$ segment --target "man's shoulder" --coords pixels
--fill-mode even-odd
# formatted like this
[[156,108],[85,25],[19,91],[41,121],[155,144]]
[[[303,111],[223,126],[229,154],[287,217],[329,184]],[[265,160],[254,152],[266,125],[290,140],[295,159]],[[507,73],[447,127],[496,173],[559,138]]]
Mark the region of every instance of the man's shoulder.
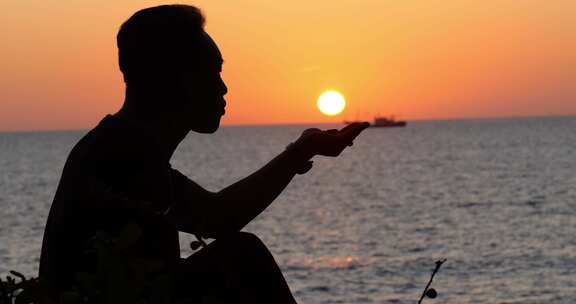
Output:
[[103,126],[102,122],[87,132],[73,147],[68,155],[64,169],[64,171],[72,171],[83,170],[91,166],[98,166],[99,164],[98,158],[101,158],[103,154],[106,154],[105,149],[107,145],[106,142],[110,136]]

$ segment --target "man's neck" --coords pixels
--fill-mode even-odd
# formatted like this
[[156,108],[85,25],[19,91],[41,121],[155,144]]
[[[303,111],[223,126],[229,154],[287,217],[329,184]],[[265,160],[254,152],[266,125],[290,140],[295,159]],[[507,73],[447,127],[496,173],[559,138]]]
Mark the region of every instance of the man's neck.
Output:
[[148,110],[143,107],[137,107],[138,103],[143,104],[153,104],[153,101],[147,100],[136,100],[137,96],[133,96],[127,95],[123,106],[114,116],[139,129],[153,136],[160,149],[165,152],[169,161],[180,142],[184,139],[189,130],[184,130],[175,123],[167,114],[162,111],[155,111]]

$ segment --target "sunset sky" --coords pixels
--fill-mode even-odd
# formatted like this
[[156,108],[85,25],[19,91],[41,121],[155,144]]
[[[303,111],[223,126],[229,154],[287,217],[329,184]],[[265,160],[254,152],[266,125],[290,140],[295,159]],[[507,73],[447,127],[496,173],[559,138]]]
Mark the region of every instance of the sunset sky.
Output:
[[[279,1],[267,0],[210,0],[178,2],[200,6],[207,18],[206,30],[219,44],[224,57],[223,77],[229,87],[227,112],[223,124],[234,124],[334,122],[357,118],[369,119],[375,114],[393,114],[406,119],[421,119],[558,115],[576,115],[576,0],[306,0]],[[138,9],[171,2],[158,1],[104,0],[95,1],[1,0],[0,8],[0,130],[86,129],[94,126],[105,114],[117,111],[122,103],[124,86],[117,64],[116,33],[121,23]],[[328,89],[337,89],[347,97],[348,106],[340,116],[328,117],[319,112],[315,104],[319,94]]]

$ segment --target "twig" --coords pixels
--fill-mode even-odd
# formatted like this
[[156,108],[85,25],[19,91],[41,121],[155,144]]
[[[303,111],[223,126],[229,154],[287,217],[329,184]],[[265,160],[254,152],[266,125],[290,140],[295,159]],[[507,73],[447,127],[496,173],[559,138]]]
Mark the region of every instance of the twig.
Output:
[[445,258],[435,262],[436,265],[426,286],[418,302],[418,304],[422,304],[421,303],[425,296],[427,291],[431,284],[435,275],[439,270],[441,266],[445,261],[446,263],[446,259]]

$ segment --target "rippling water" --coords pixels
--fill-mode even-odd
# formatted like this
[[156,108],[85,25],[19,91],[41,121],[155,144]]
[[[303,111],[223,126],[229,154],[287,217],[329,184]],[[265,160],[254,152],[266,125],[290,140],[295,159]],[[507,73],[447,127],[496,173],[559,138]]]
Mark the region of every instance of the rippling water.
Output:
[[[314,170],[303,176],[297,176],[276,202],[245,229],[259,235],[271,249],[285,273],[292,289],[300,303],[415,303],[427,281],[436,259],[448,258],[433,284],[440,294],[435,303],[576,303],[576,118],[544,118],[536,119],[413,122],[405,129],[369,129],[357,139],[354,146],[337,159],[316,158]],[[0,274],[14,268],[34,276],[37,270],[43,227],[66,155],[84,132],[47,132],[43,133],[0,133]],[[306,126],[260,126],[256,127],[225,127],[212,136],[191,134],[180,147],[171,164],[210,190],[218,190],[259,168],[297,137]],[[183,256],[192,253],[187,247],[189,236],[182,234]]]

